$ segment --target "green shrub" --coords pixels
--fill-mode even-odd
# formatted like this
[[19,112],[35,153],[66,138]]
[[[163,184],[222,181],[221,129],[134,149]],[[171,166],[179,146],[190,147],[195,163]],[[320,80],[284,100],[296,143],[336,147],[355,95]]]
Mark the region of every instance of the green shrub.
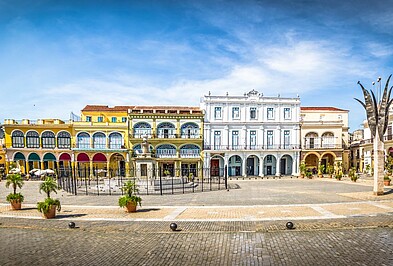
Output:
[[16,201],[22,203],[24,200],[24,196],[20,193],[10,193],[6,198],[7,202]]
[[44,202],[38,202],[37,205],[37,210],[45,214],[49,212],[49,211],[52,206],[56,206],[57,210],[60,211],[61,211],[61,205],[59,200],[58,199],[46,198]]

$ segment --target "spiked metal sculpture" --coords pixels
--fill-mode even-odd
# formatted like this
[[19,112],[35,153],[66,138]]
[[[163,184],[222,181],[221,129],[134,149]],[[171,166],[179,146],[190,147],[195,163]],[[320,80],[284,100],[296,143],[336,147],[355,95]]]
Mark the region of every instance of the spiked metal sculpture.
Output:
[[393,86],[389,88],[389,81],[392,75],[391,74],[387,80],[383,93],[382,99],[378,102],[372,90],[370,96],[370,92],[365,89],[359,80],[358,83],[361,87],[363,92],[365,101],[363,102],[355,98],[361,105],[365,108],[367,117],[368,125],[370,129],[374,144],[374,191],[373,189],[375,195],[382,195],[384,192],[384,186],[383,182],[384,172],[384,134],[388,126],[389,112],[389,108],[392,103],[393,99],[390,99],[391,93]]

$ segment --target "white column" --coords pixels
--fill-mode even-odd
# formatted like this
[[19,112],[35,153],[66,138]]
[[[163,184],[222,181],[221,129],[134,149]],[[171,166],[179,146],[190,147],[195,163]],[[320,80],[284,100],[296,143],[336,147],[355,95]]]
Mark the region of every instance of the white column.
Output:
[[279,176],[280,176],[280,164],[281,156],[279,155],[277,155],[276,164],[276,174],[274,175]]
[[297,176],[299,176],[298,169],[299,162],[298,164],[299,157],[298,152],[295,152],[294,154],[292,166],[292,175]]
[[246,171],[247,159],[245,154],[243,154],[242,157],[242,176],[245,177],[246,175]]
[[264,171],[263,173],[264,167],[264,157],[262,156],[259,157],[260,162],[259,169],[259,176],[264,177]]

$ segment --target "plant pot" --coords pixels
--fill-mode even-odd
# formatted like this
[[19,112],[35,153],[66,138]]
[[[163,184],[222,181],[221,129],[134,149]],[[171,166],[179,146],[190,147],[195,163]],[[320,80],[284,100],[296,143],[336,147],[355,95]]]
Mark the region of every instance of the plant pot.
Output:
[[128,204],[127,202],[126,208],[126,212],[130,213],[132,212],[136,212],[136,208],[137,208],[136,204],[132,203],[134,202],[129,202]]
[[56,214],[56,210],[57,206],[56,205],[52,205],[49,209],[47,213],[43,213],[44,218],[48,219],[52,219],[55,218]]
[[321,174],[318,176],[321,178],[323,178],[323,175]]
[[390,180],[384,180],[384,185],[386,186],[390,186]]
[[10,202],[12,209],[13,210],[21,210],[21,202],[18,200],[14,200]]

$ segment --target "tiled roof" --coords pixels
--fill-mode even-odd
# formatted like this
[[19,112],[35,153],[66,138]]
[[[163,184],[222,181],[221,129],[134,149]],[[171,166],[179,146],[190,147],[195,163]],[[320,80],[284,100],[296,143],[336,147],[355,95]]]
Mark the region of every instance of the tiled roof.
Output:
[[301,111],[341,111],[348,112],[348,110],[336,108],[337,107],[300,107]]
[[86,105],[82,111],[119,111],[123,111],[127,112],[129,110],[127,109],[136,110],[173,110],[188,111],[192,110],[193,111],[201,111],[199,107],[176,106],[118,106],[110,107],[106,105]]

